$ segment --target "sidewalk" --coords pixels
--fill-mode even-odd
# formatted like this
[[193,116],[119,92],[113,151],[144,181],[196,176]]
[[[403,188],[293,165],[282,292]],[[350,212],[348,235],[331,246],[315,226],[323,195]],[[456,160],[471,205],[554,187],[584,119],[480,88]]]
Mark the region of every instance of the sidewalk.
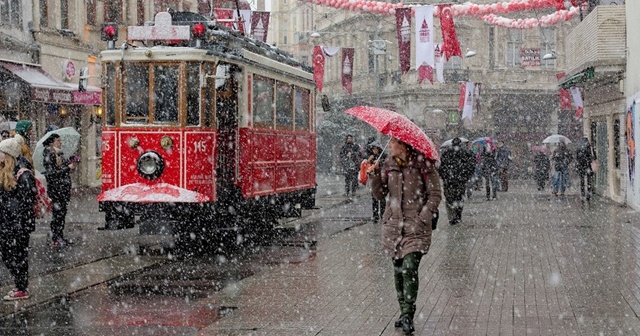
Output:
[[[439,228],[434,234],[431,250],[422,260],[420,270],[421,283],[415,324],[418,335],[640,335],[640,231],[637,213],[599,199],[592,206],[582,207],[578,195],[572,194],[560,199],[521,185],[514,185],[510,193],[499,193],[497,201],[485,202],[483,193],[476,193],[465,209],[462,225],[448,226],[443,206]],[[211,298],[211,304],[237,308],[232,313],[200,331],[199,335],[401,335],[392,325],[399,314],[393,284],[391,261],[381,253],[379,226],[369,223],[318,241],[314,257],[303,263],[290,263],[266,269],[261,273],[229,286]],[[360,218],[370,210],[369,197],[360,197],[355,203],[329,212],[332,218]]]

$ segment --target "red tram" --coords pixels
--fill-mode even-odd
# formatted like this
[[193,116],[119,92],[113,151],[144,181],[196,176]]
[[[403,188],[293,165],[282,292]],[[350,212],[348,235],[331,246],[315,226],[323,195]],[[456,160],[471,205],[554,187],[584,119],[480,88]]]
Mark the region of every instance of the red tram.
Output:
[[105,212],[107,228],[126,228],[140,222],[141,233],[217,231],[221,228],[253,227],[273,224],[276,218],[298,216],[301,208],[314,207],[316,180],[315,88],[311,70],[275,48],[209,22],[197,13],[165,13],[157,14],[154,25],[128,28],[128,43],[117,49],[112,47],[118,31],[106,24],[103,28],[103,39],[110,40],[110,48],[101,53],[103,68],[103,100],[104,122],[102,136],[102,192],[98,198],[101,211]]

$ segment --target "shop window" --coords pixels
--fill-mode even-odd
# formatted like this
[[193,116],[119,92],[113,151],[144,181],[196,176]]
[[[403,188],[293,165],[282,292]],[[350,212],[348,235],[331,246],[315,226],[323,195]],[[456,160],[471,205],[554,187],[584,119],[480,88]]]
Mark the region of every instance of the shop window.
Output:
[[143,25],[145,21],[145,0],[137,0],[137,10],[136,8],[137,19],[138,25]]
[[126,90],[126,95],[125,99],[126,103],[126,122],[148,123],[149,119],[149,67],[146,65],[137,65],[127,64],[124,68],[124,82]]
[[274,91],[273,93],[274,85],[274,80],[259,76],[254,76],[253,85],[253,120],[256,127],[263,128],[273,128]]
[[116,88],[115,81],[116,77],[115,64],[111,63],[107,63],[105,70],[105,108],[105,115],[106,125],[111,126],[115,126],[116,118]]
[[200,63],[188,63],[187,68],[187,86],[186,90],[187,94],[187,126],[199,126],[200,124]]
[[86,24],[89,25],[94,26],[96,25],[97,17],[96,12],[97,14],[97,0],[87,0],[86,2],[85,0],[86,16]]
[[154,121],[164,123],[174,123],[178,122],[178,116],[179,112],[178,105],[179,89],[178,85],[179,75],[179,66],[154,66],[154,99],[155,103],[154,114]]
[[122,0],[109,0],[104,2],[104,22],[113,22],[122,23],[122,11],[123,5]]
[[507,49],[507,66],[513,67],[520,66],[521,62],[520,51],[522,44],[522,31],[517,29],[507,29],[508,36]]
[[620,135],[620,119],[615,119],[614,122],[613,146],[614,154],[614,160],[615,168],[618,169],[620,168],[620,140],[621,142]]
[[310,130],[310,91],[306,89],[295,87],[295,130]]
[[293,108],[292,110],[293,100],[292,88],[289,84],[278,82],[276,90],[276,125],[278,129],[293,130]]

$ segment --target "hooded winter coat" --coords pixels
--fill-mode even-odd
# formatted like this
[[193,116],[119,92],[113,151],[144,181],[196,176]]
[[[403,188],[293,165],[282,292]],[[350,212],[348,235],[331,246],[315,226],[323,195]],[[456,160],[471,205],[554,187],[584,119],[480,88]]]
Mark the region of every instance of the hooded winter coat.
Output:
[[595,159],[595,155],[589,142],[585,138],[576,151],[576,169],[578,174],[582,176],[591,173],[591,164]]
[[63,158],[61,153],[58,153],[50,147],[45,147],[43,153],[43,165],[45,169],[44,174],[47,182],[48,194],[55,201],[69,201],[72,183],[71,183],[69,163]]
[[[36,185],[35,178],[31,171],[24,171],[17,180],[16,188],[9,191],[0,188],[0,232],[5,237],[29,234],[35,230],[35,219],[34,206],[36,199]],[[17,175],[20,168],[16,166],[15,173]]]
[[445,185],[464,186],[474,173],[475,171],[475,158],[471,152],[461,147],[452,147],[444,150],[441,157],[441,164],[438,171]]
[[437,210],[442,196],[440,181],[434,162],[422,159],[421,155],[412,155],[407,164],[401,167],[393,157],[389,157],[380,169],[370,175],[373,198],[380,200],[387,198],[386,206],[382,220],[382,240],[384,248],[388,255],[396,259],[404,258],[407,254],[415,252],[426,253],[430,247],[432,231],[431,227],[433,215]]

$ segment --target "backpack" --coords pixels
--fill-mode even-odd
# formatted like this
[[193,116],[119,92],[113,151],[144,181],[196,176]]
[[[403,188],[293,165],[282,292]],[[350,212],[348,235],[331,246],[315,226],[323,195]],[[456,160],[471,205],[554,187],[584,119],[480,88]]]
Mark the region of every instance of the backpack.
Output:
[[[47,213],[51,211],[51,200],[48,196],[46,190],[44,186],[34,175],[35,184],[37,192],[36,197],[34,205],[34,209],[35,217],[39,219],[44,217]],[[26,168],[21,168],[18,172],[15,179],[19,179],[21,175],[25,172],[30,170]]]

